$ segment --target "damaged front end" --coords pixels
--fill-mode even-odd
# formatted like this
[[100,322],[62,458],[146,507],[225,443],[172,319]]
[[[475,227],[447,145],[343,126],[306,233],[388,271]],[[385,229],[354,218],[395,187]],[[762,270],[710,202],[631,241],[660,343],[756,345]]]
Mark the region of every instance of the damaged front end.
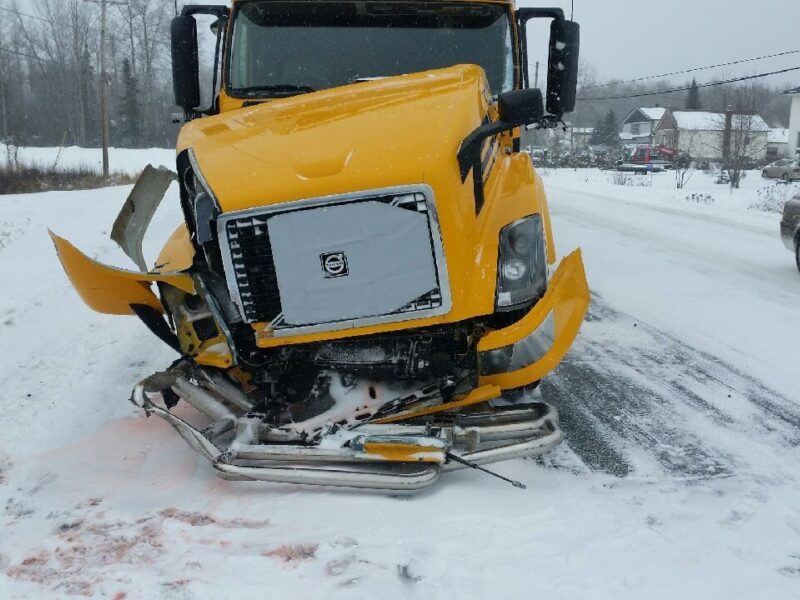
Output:
[[[137,315],[156,336],[182,355],[168,370],[149,377],[136,386],[131,400],[148,414],[162,417],[225,478],[379,490],[393,493],[412,492],[430,486],[446,471],[543,453],[562,441],[556,409],[542,402],[536,386],[562,360],[577,334],[590,300],[579,250],[556,264],[544,194],[527,158],[511,153],[512,137],[494,136],[475,157],[482,164],[467,178],[456,157],[457,144],[478,113],[489,109],[481,71],[462,68],[435,76],[409,76],[367,85],[362,96],[333,91],[248,109],[189,130],[179,148],[176,174],[149,166],[133,190],[114,225],[112,237],[140,269],[131,272],[98,264],[58,236],[52,236],[64,267],[79,295],[99,313]],[[382,172],[384,180],[369,180],[365,173],[378,173],[371,148],[324,145],[329,155],[297,158],[289,168],[271,170],[269,190],[247,177],[286,156],[299,156],[290,145],[300,130],[315,131],[317,140],[334,138],[322,133],[348,118],[355,127],[372,111],[389,110],[402,128],[399,98],[402,91],[410,108],[415,101],[435,104],[416,107],[427,115],[465,105],[460,126],[437,132],[443,150],[422,155],[416,147],[432,147],[430,140],[406,138],[409,146],[394,146],[397,165]],[[173,180],[178,180],[185,222],[168,241],[149,271],[140,245],[154,212]],[[330,116],[334,102],[342,103],[337,118]],[[425,94],[414,94],[414,85],[426,85]],[[344,105],[357,97],[357,111]],[[483,181],[479,203],[475,181]]]

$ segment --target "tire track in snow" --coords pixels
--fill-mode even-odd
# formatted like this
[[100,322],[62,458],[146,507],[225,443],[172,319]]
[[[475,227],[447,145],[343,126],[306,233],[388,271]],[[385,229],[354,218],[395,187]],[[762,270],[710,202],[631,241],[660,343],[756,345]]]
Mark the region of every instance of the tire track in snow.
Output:
[[778,448],[797,447],[800,428],[800,409],[789,399],[722,360],[611,308],[596,294],[586,323],[573,351],[552,376],[542,383],[543,398],[559,409],[566,442],[588,468],[618,476],[645,475],[655,467],[656,471],[680,478],[702,478],[735,475],[745,468],[747,447],[763,440]]

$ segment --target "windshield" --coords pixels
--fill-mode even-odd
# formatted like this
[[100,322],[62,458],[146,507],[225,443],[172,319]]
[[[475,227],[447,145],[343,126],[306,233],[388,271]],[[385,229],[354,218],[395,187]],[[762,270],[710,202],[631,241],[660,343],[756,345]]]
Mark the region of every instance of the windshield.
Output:
[[258,97],[288,95],[344,85],[358,81],[416,72],[462,64],[478,64],[484,68],[493,94],[514,88],[514,66],[509,15],[505,7],[491,4],[458,2],[391,2],[277,1],[269,0],[242,4],[236,13],[229,71],[229,90],[233,95]]

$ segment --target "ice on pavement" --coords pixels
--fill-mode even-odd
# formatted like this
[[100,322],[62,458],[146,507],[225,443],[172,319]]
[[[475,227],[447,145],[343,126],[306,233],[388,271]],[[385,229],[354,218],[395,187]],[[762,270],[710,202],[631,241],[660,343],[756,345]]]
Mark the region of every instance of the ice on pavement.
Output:
[[[0,349],[0,419],[0,598],[264,598],[526,598],[659,599],[663,598],[788,599],[800,595],[800,410],[797,393],[800,275],[778,237],[778,215],[746,209],[760,186],[770,185],[752,172],[734,196],[700,172],[680,194],[669,174],[654,176],[651,187],[616,187],[599,171],[550,171],[545,176],[559,255],[581,245],[595,302],[575,348],[542,392],[561,409],[566,443],[542,460],[518,460],[494,466],[498,472],[529,484],[523,492],[470,470],[447,474],[437,488],[412,498],[310,490],[293,486],[223,481],[160,419],[147,419],[127,402],[132,386],[176,357],[135,319],[100,315],[86,308],[68,284],[46,232],[49,226],[101,261],[133,267],[107,235],[129,188],[0,197]],[[180,217],[174,186],[157,216],[144,250],[151,259]],[[716,201],[702,206],[684,199],[692,192],[712,194]]]

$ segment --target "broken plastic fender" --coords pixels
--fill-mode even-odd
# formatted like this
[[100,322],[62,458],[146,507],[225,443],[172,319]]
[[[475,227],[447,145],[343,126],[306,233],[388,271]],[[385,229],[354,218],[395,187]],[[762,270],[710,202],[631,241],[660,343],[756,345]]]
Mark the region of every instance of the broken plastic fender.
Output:
[[168,284],[190,294],[196,294],[192,277],[182,273],[146,273],[130,271],[102,264],[88,257],[66,240],[56,235],[51,230],[50,235],[54,243],[61,262],[74,288],[89,307],[100,313],[122,315],[135,315],[130,305],[144,305],[163,313],[163,306],[151,289],[151,283],[158,282]]
[[565,257],[551,280],[547,292],[525,317],[507,328],[496,330],[482,338],[478,346],[481,385],[496,385],[503,389],[519,388],[541,379],[555,368],[567,353],[577,335],[589,306],[590,296],[580,249]]

